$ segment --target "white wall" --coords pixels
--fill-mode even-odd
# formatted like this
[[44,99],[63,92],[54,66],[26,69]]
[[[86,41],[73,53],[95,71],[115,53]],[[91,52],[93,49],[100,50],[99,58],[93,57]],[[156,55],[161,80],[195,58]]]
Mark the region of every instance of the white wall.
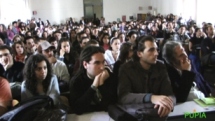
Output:
[[[146,13],[150,12],[153,14],[154,12],[152,11],[156,10],[157,11],[156,14],[159,13],[166,15],[170,13],[172,13],[176,15],[179,15],[183,13],[183,1],[185,0],[103,0],[104,12],[104,16],[106,19],[106,21],[116,21],[118,17],[119,18],[122,19],[122,15],[126,15],[126,20],[129,20],[129,16],[133,16],[136,17],[138,13]],[[152,6],[152,10],[148,10],[148,6]],[[142,7],[142,10],[139,10],[139,7]]]
[[31,11],[37,11],[37,15],[32,15],[32,17],[39,18],[40,18],[44,21],[48,19],[51,23],[52,24],[56,24],[65,23],[66,19],[70,18],[71,17],[78,21],[79,21],[82,16],[83,18],[83,0],[31,0]]
[[197,9],[198,7],[197,11],[198,15],[197,13],[197,22],[200,26],[204,20],[204,22],[209,22],[213,24],[214,26],[215,22],[214,9],[215,1],[213,0],[197,0]]
[[[134,16],[135,18],[138,13],[146,13],[150,12],[153,14],[155,9],[156,13],[160,13],[164,15],[171,13],[178,15],[183,15],[187,20],[190,16],[197,21],[198,26],[204,21],[208,22],[215,23],[215,17],[208,15],[212,14],[215,2],[214,0],[103,0],[103,13],[98,14],[98,17],[103,14],[107,22],[113,21],[117,21],[117,17],[118,18],[122,19],[122,15],[126,15],[128,21],[130,16]],[[40,18],[43,20],[49,19],[52,24],[58,24],[64,21],[70,17],[74,17],[78,22],[83,15],[84,17],[83,0],[0,0],[0,23],[3,23],[7,25],[13,21],[19,19],[26,22],[26,19],[30,19],[31,17]],[[33,15],[31,11],[37,11],[37,15]],[[148,10],[148,6],[152,6],[152,11]],[[142,7],[142,10],[139,10],[139,7]]]
[[0,23],[4,23],[6,26],[14,21],[20,19],[25,22],[26,22],[27,19],[30,18],[29,4],[29,0],[0,0]]

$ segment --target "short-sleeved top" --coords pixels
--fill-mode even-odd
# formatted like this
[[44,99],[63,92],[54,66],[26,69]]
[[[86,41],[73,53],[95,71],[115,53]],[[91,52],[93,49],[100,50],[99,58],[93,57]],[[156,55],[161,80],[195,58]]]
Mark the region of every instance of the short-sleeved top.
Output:
[[5,79],[1,77],[0,78],[0,93],[1,91],[0,96],[0,103],[12,101],[12,96],[10,87],[9,82]]

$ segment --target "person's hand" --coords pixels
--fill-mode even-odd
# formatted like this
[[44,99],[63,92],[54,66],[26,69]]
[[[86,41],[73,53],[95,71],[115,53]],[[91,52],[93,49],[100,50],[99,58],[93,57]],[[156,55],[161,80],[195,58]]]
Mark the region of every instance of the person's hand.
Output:
[[162,95],[152,95],[151,98],[151,102],[154,104],[159,106],[158,114],[164,114],[162,112],[163,108],[170,110],[170,111],[173,110],[173,105],[174,107],[172,98]]
[[61,57],[64,56],[65,52],[61,47],[60,51],[60,55]]
[[13,60],[12,57],[8,57],[8,59],[7,63],[4,67],[5,70],[9,69],[13,64]]
[[180,60],[181,71],[182,70],[192,71],[191,70],[191,64],[189,59],[188,58]]
[[31,49],[30,51],[33,53],[35,52],[37,48],[35,44]]
[[99,86],[103,85],[106,79],[110,76],[107,70],[106,69],[101,72],[101,76],[99,82]]
[[102,73],[99,74],[95,77],[92,85],[96,87],[100,86],[100,80]]
[[160,117],[164,117],[168,115],[171,111],[171,110],[165,107],[157,105],[155,105],[154,108],[158,108],[158,114]]

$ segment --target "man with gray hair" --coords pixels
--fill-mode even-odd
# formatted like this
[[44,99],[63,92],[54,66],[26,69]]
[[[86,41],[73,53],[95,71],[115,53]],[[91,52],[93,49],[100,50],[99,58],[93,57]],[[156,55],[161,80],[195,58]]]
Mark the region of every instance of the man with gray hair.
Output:
[[174,41],[167,41],[162,50],[162,54],[163,58],[167,64],[166,64],[169,77],[171,81],[171,85],[174,93],[176,97],[177,102],[185,102],[188,98],[191,88],[195,79],[195,73],[191,71],[191,64],[189,59],[188,58],[187,54],[181,44],[181,43]]

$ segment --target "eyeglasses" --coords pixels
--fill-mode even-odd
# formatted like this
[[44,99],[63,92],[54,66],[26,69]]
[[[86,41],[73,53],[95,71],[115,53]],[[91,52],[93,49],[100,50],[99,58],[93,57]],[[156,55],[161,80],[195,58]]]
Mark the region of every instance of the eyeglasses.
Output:
[[1,54],[0,57],[1,58],[4,56],[8,57],[7,56],[11,54],[7,53],[3,53],[5,54]]

